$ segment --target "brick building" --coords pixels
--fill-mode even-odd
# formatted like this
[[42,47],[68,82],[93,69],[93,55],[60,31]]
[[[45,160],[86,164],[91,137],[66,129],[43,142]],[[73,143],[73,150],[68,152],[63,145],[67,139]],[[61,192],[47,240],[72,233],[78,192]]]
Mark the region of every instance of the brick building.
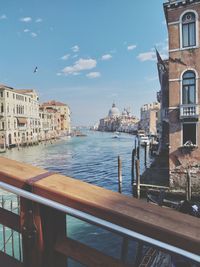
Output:
[[162,108],[162,112],[166,115],[169,128],[169,159],[170,181],[170,186],[176,189],[185,189],[186,173],[188,167],[191,171],[192,175],[192,187],[193,191],[199,191],[200,187],[200,135],[199,114],[200,92],[200,6],[200,0],[170,0],[164,4],[164,8],[168,30],[169,38],[169,56],[167,73],[168,77],[167,89],[165,88],[166,97],[168,98],[168,109],[166,113],[166,105]]

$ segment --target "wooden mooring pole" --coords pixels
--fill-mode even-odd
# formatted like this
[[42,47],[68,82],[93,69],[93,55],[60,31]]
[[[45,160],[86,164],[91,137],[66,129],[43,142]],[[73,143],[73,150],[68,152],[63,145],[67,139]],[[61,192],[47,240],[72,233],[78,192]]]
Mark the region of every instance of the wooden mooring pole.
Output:
[[140,199],[140,161],[138,160],[135,161],[136,173],[136,184],[137,194],[137,198]]
[[120,156],[118,156],[118,192],[121,193],[122,191],[122,164]]
[[131,171],[131,179],[132,185],[134,182],[134,177],[135,179],[134,174],[134,165],[135,161],[136,149],[133,149],[132,152],[132,156]]
[[145,141],[144,152],[144,164],[146,168],[147,165],[147,144]]
[[140,158],[140,143],[138,141],[137,152],[137,157],[139,161]]
[[186,178],[187,176],[186,181],[186,199],[187,201],[191,201],[192,194],[191,189],[191,174],[189,168],[187,171],[187,175]]

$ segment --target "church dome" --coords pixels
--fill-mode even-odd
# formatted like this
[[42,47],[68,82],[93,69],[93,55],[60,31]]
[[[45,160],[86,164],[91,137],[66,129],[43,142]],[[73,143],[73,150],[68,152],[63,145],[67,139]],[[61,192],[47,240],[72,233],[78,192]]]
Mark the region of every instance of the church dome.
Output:
[[120,111],[119,110],[113,102],[112,108],[109,110],[108,117],[112,118],[115,117],[119,117],[120,115]]
[[125,108],[122,113],[122,116],[128,116],[128,113]]

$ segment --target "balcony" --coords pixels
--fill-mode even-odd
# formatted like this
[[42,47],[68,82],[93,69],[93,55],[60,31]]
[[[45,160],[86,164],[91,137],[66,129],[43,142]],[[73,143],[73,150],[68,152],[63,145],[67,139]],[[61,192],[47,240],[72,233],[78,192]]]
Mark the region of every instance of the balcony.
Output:
[[198,119],[199,115],[199,109],[198,105],[194,104],[183,104],[185,105],[180,105],[180,119]]

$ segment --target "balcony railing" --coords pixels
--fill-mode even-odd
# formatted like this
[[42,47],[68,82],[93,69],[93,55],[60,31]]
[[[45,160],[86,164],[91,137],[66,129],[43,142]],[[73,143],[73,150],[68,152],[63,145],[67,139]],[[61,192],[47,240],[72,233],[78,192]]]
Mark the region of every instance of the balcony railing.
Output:
[[198,105],[194,104],[186,104],[188,105],[184,104],[186,105],[181,105],[180,108],[180,117],[181,119],[188,118],[198,118],[199,114],[199,109]]
[[[193,262],[193,266],[197,266],[200,261],[200,241],[199,237],[200,229],[199,219],[194,217],[147,203],[92,185],[61,175],[45,171],[45,170],[4,158],[0,158],[0,188],[19,196],[18,206],[16,210],[14,205],[8,206],[3,199],[0,209],[0,228],[2,225],[3,244],[0,248],[0,266],[18,267],[66,267],[71,259],[90,267],[110,266],[121,267],[152,266],[152,260],[156,259],[161,262],[159,266],[163,266],[162,262],[167,256],[179,260],[187,258],[186,262]],[[110,234],[114,235],[117,239],[112,246],[112,253],[108,254],[108,245]],[[77,239],[78,226],[88,230]],[[93,242],[88,242],[92,240],[92,235],[88,233],[90,227],[97,227],[93,232]],[[99,250],[99,243],[103,241],[104,250]],[[113,256],[114,248],[118,248],[118,254]],[[78,220],[78,224],[74,228],[74,220]],[[94,239],[97,246],[94,249]],[[15,247],[18,243],[17,254]],[[70,219],[72,223],[70,230]],[[87,242],[83,240],[88,237]]]

